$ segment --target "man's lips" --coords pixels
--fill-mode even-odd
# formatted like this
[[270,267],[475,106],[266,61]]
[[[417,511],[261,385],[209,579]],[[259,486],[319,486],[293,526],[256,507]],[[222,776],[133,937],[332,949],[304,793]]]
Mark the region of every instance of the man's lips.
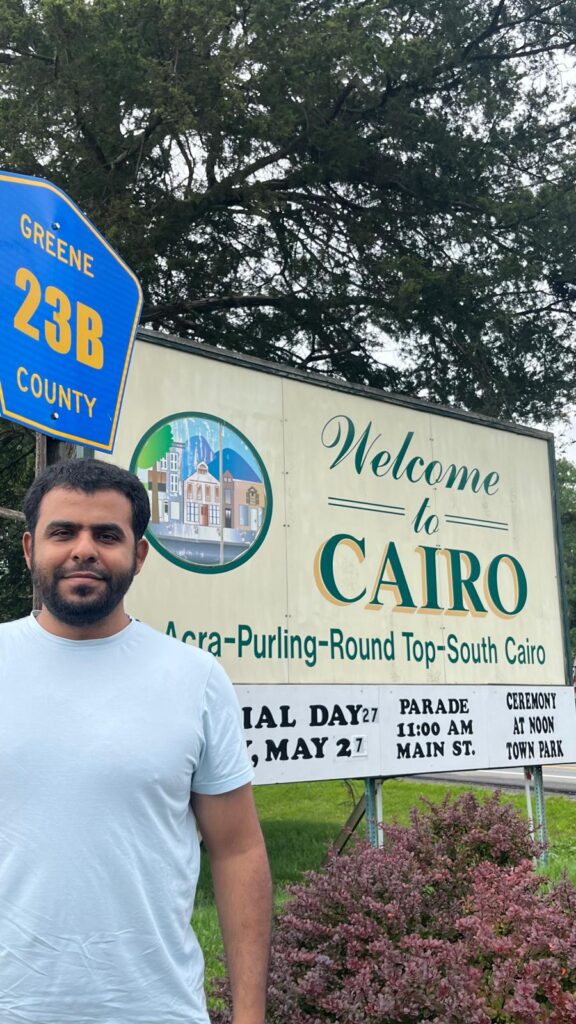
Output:
[[102,580],[105,578],[102,576],[94,573],[84,572],[77,571],[77,572],[62,575],[60,578],[63,579],[85,579]]

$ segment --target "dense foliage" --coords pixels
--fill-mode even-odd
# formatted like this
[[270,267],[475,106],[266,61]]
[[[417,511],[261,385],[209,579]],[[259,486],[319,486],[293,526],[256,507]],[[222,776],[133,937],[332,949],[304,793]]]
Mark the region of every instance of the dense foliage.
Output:
[[563,0],[464,0],[390,0],[9,0],[0,5],[0,165],[59,183],[77,200],[138,273],[146,293],[143,324],[219,345],[503,417],[549,421],[574,397],[573,302],[576,291],[576,128],[570,75],[576,32],[576,3]]
[[[21,540],[23,523],[0,516],[0,622],[28,614],[32,605],[32,589],[29,575],[24,562]],[[5,420],[0,419],[0,506],[10,509],[21,510],[25,490],[33,479],[35,442],[33,433]]]
[[[304,884],[294,887],[277,920],[271,966],[269,1024],[463,1024],[572,1024],[576,1018],[576,890],[566,882],[550,889],[532,867],[533,846],[524,820],[496,795],[483,804],[470,794],[414,814],[409,828],[386,828],[384,849],[376,850],[362,844],[349,856],[332,858],[324,871],[310,874]],[[216,1012],[212,1020],[218,1024],[230,1020],[226,1013]]]

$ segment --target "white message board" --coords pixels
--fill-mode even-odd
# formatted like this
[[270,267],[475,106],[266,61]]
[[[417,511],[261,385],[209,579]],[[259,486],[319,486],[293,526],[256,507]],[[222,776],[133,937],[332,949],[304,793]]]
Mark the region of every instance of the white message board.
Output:
[[236,686],[241,707],[246,738],[258,784],[344,778],[378,777],[497,768],[525,765],[576,762],[576,721],[573,691],[567,687],[532,687],[352,686],[331,687],[313,686]]
[[[362,776],[378,762],[378,773],[404,774],[471,767],[552,761],[555,748],[528,747],[516,757],[490,751],[498,741],[498,718],[474,710],[475,746],[456,756],[449,740],[431,757],[391,757],[400,736],[386,732],[391,716],[380,701],[395,701],[396,688],[441,687],[448,699],[453,688],[469,688],[468,700],[496,708],[510,687],[562,688],[569,680],[552,480],[553,450],[551,435],[313,377],[144,333],[136,343],[113,460],[135,471],[150,494],[151,513],[149,561],[129,592],[130,613],[184,642],[198,645],[218,657],[239,687],[301,687],[304,705],[314,687],[378,687],[378,750],[348,758]],[[328,757],[329,740],[324,757],[296,758],[289,769],[300,777],[332,777],[343,758]],[[563,694],[566,720],[575,725],[574,706]],[[287,767],[276,758],[269,769],[279,777]],[[569,746],[563,733],[560,761]],[[502,696],[482,698],[483,689]],[[330,761],[330,774],[318,775]]]

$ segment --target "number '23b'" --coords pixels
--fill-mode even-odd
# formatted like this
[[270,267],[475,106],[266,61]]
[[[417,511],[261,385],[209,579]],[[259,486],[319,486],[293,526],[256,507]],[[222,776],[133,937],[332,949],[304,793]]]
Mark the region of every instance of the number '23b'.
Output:
[[[72,330],[71,326],[72,306],[66,294],[54,286],[46,286],[43,297],[41,285],[33,273],[24,267],[20,267],[15,274],[15,285],[27,293],[14,318],[14,327],[35,340],[40,340],[40,330],[30,322],[43,298],[45,303],[53,309],[52,318],[44,321],[44,337],[49,346],[57,353],[64,355],[70,352],[72,345]],[[101,317],[94,309],[78,301],[75,308],[76,348],[76,360],[94,369],[102,369],[104,362],[104,350],[102,342],[103,324]]]

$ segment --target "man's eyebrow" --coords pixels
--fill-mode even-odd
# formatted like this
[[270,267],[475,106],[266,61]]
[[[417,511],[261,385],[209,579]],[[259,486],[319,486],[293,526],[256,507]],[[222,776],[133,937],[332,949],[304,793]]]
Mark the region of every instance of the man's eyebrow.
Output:
[[[112,522],[93,523],[89,527],[91,531],[106,532],[115,532],[122,536],[125,536],[125,531],[118,523]],[[45,526],[45,532],[49,532],[56,529],[76,530],[82,527],[81,523],[65,520],[52,520]]]
[[73,529],[77,528],[79,524],[71,521],[65,520],[53,520],[48,522],[45,528],[45,532],[58,528]]
[[94,531],[106,532],[115,532],[121,536],[125,536],[125,531],[121,525],[115,522],[111,522],[107,523],[100,523],[92,524],[90,528]]

